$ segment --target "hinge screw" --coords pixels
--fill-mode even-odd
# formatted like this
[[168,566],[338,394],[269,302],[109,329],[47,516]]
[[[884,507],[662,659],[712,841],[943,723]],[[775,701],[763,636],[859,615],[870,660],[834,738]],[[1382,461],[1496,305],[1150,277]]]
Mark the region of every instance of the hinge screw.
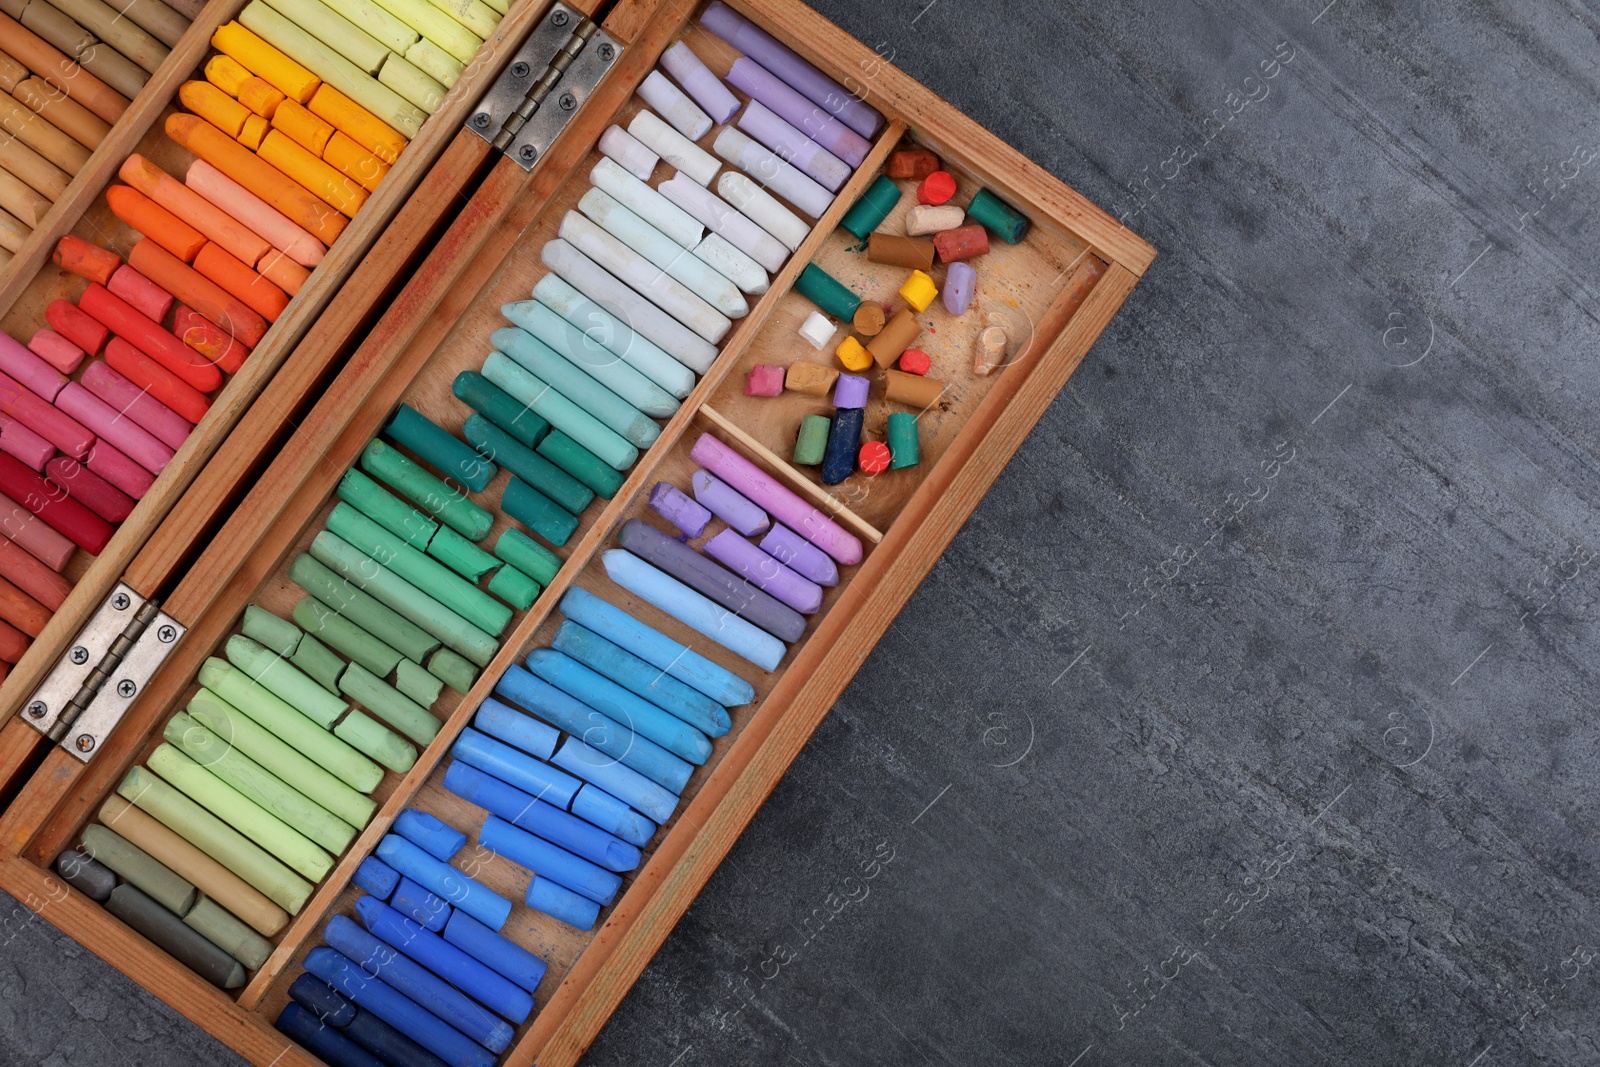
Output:
[[519,157],[525,162],[531,162],[537,157],[538,151],[536,147],[530,144],[523,144],[518,151]]
[[41,701],[34,701],[28,707],[28,714],[34,718],[42,718],[47,712],[47,705]]
[[177,638],[177,631],[171,624],[161,625],[157,632],[158,639],[164,643],[172,643]]
[[512,65],[511,70],[512,75],[519,80],[525,78],[531,73],[531,65],[525,61],[518,61]]
[[561,110],[572,111],[576,106],[577,102],[575,97],[571,92],[561,94],[558,101]]
[[124,593],[117,593],[113,598],[112,603],[114,608],[119,611],[128,609],[130,602],[130,598]]
[[74,664],[81,665],[87,661],[89,653],[85,647],[79,645],[73,647],[69,653],[69,658]]
[[471,122],[474,127],[481,129],[487,127],[491,117],[485,112],[479,112],[472,117]]
[[568,24],[569,17],[566,11],[559,10],[553,13],[551,21],[554,26],[562,27]]
[[80,752],[87,753],[94,748],[96,743],[94,738],[88,734],[81,734],[75,740],[76,747]]
[[611,44],[607,43],[602,43],[597,50],[598,57],[605,62],[609,62],[614,58],[615,50]]
[[137,686],[131,679],[124,679],[118,682],[117,690],[118,695],[126,699],[131,698],[137,693]]

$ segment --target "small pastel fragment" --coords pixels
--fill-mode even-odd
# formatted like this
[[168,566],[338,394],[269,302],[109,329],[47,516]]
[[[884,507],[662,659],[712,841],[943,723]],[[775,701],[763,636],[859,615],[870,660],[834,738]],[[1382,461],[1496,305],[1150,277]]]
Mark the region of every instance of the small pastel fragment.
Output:
[[889,469],[898,470],[918,465],[920,461],[920,447],[918,434],[917,415],[909,412],[895,412],[888,415],[887,426],[888,445],[892,458]]
[[757,365],[748,372],[744,395],[772,397],[780,396],[784,390],[785,369],[781,367],[772,365]]
[[813,466],[820,464],[824,458],[831,422],[827,417],[819,415],[807,415],[802,418],[798,431],[793,453],[793,461],[796,465]]
[[904,351],[898,362],[899,369],[908,373],[919,375],[926,375],[931,368],[931,358],[926,352],[915,348]]
[[797,361],[789,366],[785,379],[785,389],[817,397],[825,396],[832,388],[840,373],[832,368],[801,361]]
[[870,380],[861,376],[850,374],[841,374],[834,393],[834,403],[836,408],[865,408],[870,388]]
[[953,176],[945,171],[939,170],[933,172],[921,181],[916,194],[919,203],[923,205],[942,205],[949,201],[956,191],[956,182]]
[[835,353],[840,362],[848,371],[864,371],[872,365],[873,357],[859,341],[853,336],[847,336],[836,349]]
[[950,264],[947,272],[943,300],[946,309],[950,314],[958,316],[964,314],[971,305],[976,293],[977,272],[969,263],[959,261]]
[[901,148],[891,153],[885,165],[885,173],[889,178],[921,181],[940,169],[940,161],[933,152],[922,148]]
[[852,325],[857,332],[866,337],[876,336],[884,327],[886,320],[886,314],[882,305],[875,302],[864,301],[857,309],[852,321]]
[[912,237],[936,234],[959,227],[965,217],[965,211],[959,205],[941,205],[943,206],[920,205],[910,207],[905,216],[904,223],[907,235]]
[[651,508],[671,525],[690,538],[698,538],[712,519],[711,512],[674,486],[666,482],[658,482],[651,490],[649,501]]
[[1004,362],[1008,338],[1005,329],[999,326],[988,326],[975,338],[973,370],[977,376],[988,376]]
[[899,290],[900,296],[919,313],[927,310],[938,294],[938,289],[930,275],[920,270],[913,270]]
[[988,231],[981,225],[973,223],[938,233],[934,238],[935,246],[940,262],[948,264],[986,254],[989,250]]
[[858,457],[859,469],[871,477],[881,473],[889,467],[892,458],[890,447],[880,441],[869,441],[861,446]]
[[819,311],[812,311],[797,330],[801,337],[819,351],[826,347],[833,335],[835,328],[831,320]]

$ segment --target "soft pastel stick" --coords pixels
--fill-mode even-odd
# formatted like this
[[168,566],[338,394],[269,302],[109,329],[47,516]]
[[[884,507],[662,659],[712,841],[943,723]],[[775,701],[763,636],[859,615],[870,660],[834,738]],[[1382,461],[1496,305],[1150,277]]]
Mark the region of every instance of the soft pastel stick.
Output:
[[[106,521],[112,523],[120,523],[130,515],[136,505],[135,500],[76,460],[63,456],[57,456],[45,465],[44,472],[51,483],[59,487],[69,496]],[[0,448],[5,447],[4,432],[0,432]]]
[[406,1067],[449,1067],[444,1061],[370,1011],[358,1008],[354,1020],[342,1031],[346,1037],[378,1058],[382,1064]]
[[478,541],[486,537],[494,522],[493,515],[469,499],[463,490],[450,486],[431,475],[387,443],[375,439],[363,450],[360,461],[361,468],[396,491],[398,495],[420,506],[423,510],[471,541]]
[[[359,710],[351,710],[333,730],[335,736],[381,765],[399,774],[407,773],[415,764],[417,753],[415,748],[374,718]],[[360,668],[352,667],[344,672],[341,682]],[[348,693],[348,688],[341,688]]]
[[102,825],[92,824],[83,828],[81,849],[84,854],[109,868],[156,902],[181,917],[193,907],[198,895],[195,886],[115,832]]
[[384,436],[415,453],[436,469],[475,492],[482,492],[497,473],[496,467],[466,444],[407,404],[402,404],[381,430]]
[[560,605],[562,612],[579,625],[611,641],[670,676],[676,678],[727,708],[751,703],[755,698],[754,686],[676,641],[646,625],[619,608],[579,587],[573,587],[564,595]]
[[679,797],[656,782],[619,762],[612,756],[595,749],[570,736],[552,759],[557,766],[598,787],[659,824],[666,822],[675,810]]
[[[386,164],[393,165],[409,142],[405,136],[331,85],[323,85],[314,94],[306,107],[316,116],[326,121]],[[359,4],[366,5],[372,0],[359,0]]]
[[236,373],[242,366],[250,350],[243,342],[195,310],[179,302],[174,310],[172,332],[191,348],[227,373]]
[[574,798],[570,808],[573,814],[599,828],[613,834],[630,844],[642,848],[652,839],[657,828],[655,823],[592,783],[585,783]]
[[738,128],[772,151],[777,158],[789,164],[835,194],[852,173],[852,168],[841,159],[824,149],[758,101],[751,101],[738,121]]
[[492,352],[485,361],[482,370],[484,377],[511,396],[528,407],[617,470],[628,470],[638,458],[638,447],[550,385],[501,352]]
[[[219,369],[155,322],[146,318],[124,300],[98,284],[91,284],[80,297],[80,308],[201,393],[213,392],[221,385],[222,377]],[[130,262],[137,270],[141,263],[158,271],[147,276],[164,287],[181,272],[184,278],[192,276],[194,271],[167,252],[144,239],[136,243],[130,254]],[[225,307],[217,310],[230,314],[240,309]],[[261,321],[236,318],[233,322]]]
[[211,43],[214,48],[232,58],[249,71],[263,78],[290,98],[305,104],[320,84],[320,79],[247,28],[236,22],[229,22],[220,26],[213,32]]
[[493,776],[461,761],[453,761],[447,770],[444,785],[447,790],[525,830],[611,871],[623,872],[635,869],[643,861],[638,848],[599,828],[550,804],[540,801]]
[[591,220],[653,265],[681,283],[724,316],[736,319],[748,314],[749,306],[737,286],[644,219],[602,190],[595,188],[587,191],[578,203],[578,209]]
[[750,191],[753,179],[791,203],[803,213],[813,218],[819,218],[832,203],[833,195],[829,190],[738,130],[727,127],[718,136],[713,145],[715,152],[751,177],[723,175],[742,178],[748,185],[736,188],[737,198],[719,183],[718,191],[754,222],[775,236],[790,249],[797,249],[809,232],[810,226],[774,202],[770,203]]
[[35,394],[47,401],[53,401],[67,380],[65,376],[34,353],[4,333],[0,333],[0,370],[9,375]]
[[464,993],[505,1018],[521,1023],[532,1013],[533,1001],[528,992],[473,957],[462,949],[404,916],[395,909],[373,898],[361,898],[356,903],[357,918],[371,933],[435,973],[447,979]]
[[679,41],[662,54],[660,64],[708,114],[713,121],[720,124],[729,120],[739,107],[739,101],[733,94],[684,42]]
[[853,167],[861,166],[871,148],[870,142],[796,91],[751,58],[742,58],[735,61],[729,71],[728,82],[762,103],[825,148]]
[[474,716],[473,725],[484,733],[543,760],[547,760],[553,753],[559,741],[559,731],[545,723],[519,712],[492,698],[486,698]]
[[128,883],[113,890],[106,904],[106,910],[220,989],[231,989],[244,985],[245,968],[222,950],[185,925],[179,917]]
[[84,506],[52,489],[45,479],[8,454],[0,453],[0,493],[17,500],[49,526],[92,555],[98,555],[116,532],[114,527]]
[[123,266],[115,271],[107,285],[110,292],[122,299],[147,318],[158,323],[163,322],[175,299],[131,267]]
[[52,47],[37,35],[9,16],[0,15],[0,45],[19,62],[54,87],[83,105],[106,123],[115,123],[126,110],[130,102],[95,75],[82,67],[73,59]]
[[261,160],[277,168],[344,216],[352,219],[370,196],[359,183],[347,177],[279,131],[274,130],[267,133],[258,151]]
[[590,353],[595,361],[607,358],[606,353],[628,364],[675,398],[682,399],[693,389],[696,379],[695,373],[672,357],[668,353],[554,274],[546,274],[531,291],[534,299],[566,321],[582,339],[573,343],[574,350]]
[[593,491],[549,461],[480,415],[474,414],[468,418],[463,428],[468,441],[485,457],[497,463],[573,515],[581,514],[594,497]]
[[401,812],[394,824],[394,831],[430,853],[436,858],[448,862],[467,844],[465,835],[431,814],[408,808]]
[[494,426],[529,449],[535,447],[549,431],[549,423],[527,409],[475,371],[462,371],[452,381],[452,393]]
[[222,209],[211,203],[136,152],[123,162],[118,175],[131,186],[243,261],[253,262],[263,256],[269,246],[267,241]]
[[389,899],[389,905],[406,918],[416,923],[424,929],[436,933],[441,932],[452,911],[448,903],[408,878],[402,878],[399,885]]
[[[679,405],[678,399],[657,385],[642,373],[603,347],[589,342],[587,337],[575,330],[568,321],[537,300],[527,300],[502,305],[502,313],[518,327],[634,409],[652,418],[666,418],[675,413]],[[539,366],[524,364],[536,374],[541,373]],[[562,383],[551,376],[550,381],[559,389]],[[516,358],[519,352],[507,352]]]
[[215,901],[203,896],[183,918],[184,924],[227,953],[249,970],[259,970],[274,951],[271,943],[254,932],[244,923]]
[[57,455],[55,445],[22,423],[7,415],[0,414],[0,450],[17,458],[33,470],[43,472],[49,460]]
[[569,210],[563,218],[559,231],[560,237],[623,283],[643,296],[675,320],[711,344],[719,343],[731,329],[731,320],[689,288],[579,212]]
[[159,474],[173,458],[175,451],[131,420],[122,417],[120,413],[77,382],[69,382],[57,398],[58,408],[81,423],[154,474]]
[[114,409],[156,437],[172,449],[181,448],[194,427],[186,420],[103,362],[98,360],[91,363],[79,379],[85,387]]
[[[563,357],[533,335],[518,327],[509,327],[494,331],[490,339],[492,344],[531,374],[600,422],[604,426],[637,448],[647,448],[660,436],[660,427],[638,408],[612,391],[596,376],[589,375],[580,365]],[[662,405],[676,408],[676,403],[671,397],[645,382],[644,386],[658,394]],[[624,371],[635,374],[631,369],[623,366]]]
[[313,234],[292,220],[266,201],[202,158],[191,165],[185,176],[185,185],[196,193],[305,267],[312,268],[319,264],[326,253],[326,246]]
[[704,734],[691,725],[675,717],[556,649],[545,648],[532,650],[526,658],[527,668],[539,677],[577,700],[694,764],[703,765],[711,754],[711,744]]
[[[284,1005],[274,1022],[276,1029],[333,1067],[383,1067],[384,1062],[363,1050],[339,1029],[297,1001]],[[327,989],[325,984],[307,973],[300,976]],[[329,996],[339,997],[330,990]],[[294,992],[292,983],[290,994]]]
[[210,406],[209,398],[129,343],[118,337],[111,340],[106,347],[105,360],[112,368],[189,422],[197,423],[203,419]]
[[[187,223],[131,186],[114,185],[107,188],[105,195],[108,204],[116,216],[132,228],[152,240],[184,262],[191,262],[206,242],[206,237]],[[206,83],[190,83],[203,85],[218,96],[223,95]]]
[[[332,646],[350,654],[343,630],[339,623],[358,628],[382,644],[415,661],[420,661],[440,646],[439,640],[352,584],[309,555],[301,555],[291,564],[290,577],[329,610],[321,611],[302,602],[296,607],[295,618],[309,633],[322,634]],[[374,648],[370,652],[381,655],[382,649]]]
[[50,302],[46,307],[46,319],[52,329],[72,344],[92,354],[97,354],[105,347],[111,331],[70,302],[62,298]]
[[716,189],[719,194],[759,226],[777,238],[792,251],[797,250],[810,232],[810,225],[802,220],[745,174],[727,172],[718,177]]
[[551,647],[561,652],[711,737],[724,736],[731,727],[731,720],[726,709],[702,693],[663,672],[614,643],[569,619],[561,623]]
[[627,132],[647,148],[663,159],[681,174],[702,185],[706,184],[717,172],[720,166],[716,158],[693,143],[648,109],[639,109],[630,122]]
[[[357,1011],[353,1003],[337,993],[314,975],[302,972],[289,986],[288,995],[295,1003],[316,1016],[323,1023],[330,1027],[344,1028],[354,1019]],[[378,863],[371,859],[362,862],[364,867],[367,862]]]
[[[715,234],[722,237],[770,272],[780,270],[789,255],[788,249],[779,241],[714,193],[680,175],[660,185],[661,193],[703,223]],[[723,130],[725,134],[738,131]]]
[[288,305],[289,297],[287,293],[217,244],[208,241],[195,258],[194,271],[210,281],[270,323],[276,321]]
[[75,458],[84,458],[95,439],[94,434],[80,423],[56,408],[9,375],[0,372],[0,413],[19,422]]
[[463,730],[450,751],[454,757],[556,807],[566,808],[581,784],[570,776],[474,729],[468,728]]
[[680,582],[724,610],[783,641],[792,643],[802,637],[806,625],[803,616],[725,568],[721,564],[639,520],[633,519],[624,523],[618,534],[618,545],[657,569]]
[[90,281],[107,284],[111,276],[122,263],[121,257],[116,253],[91,243],[73,234],[67,234],[60,239],[52,253],[52,261],[55,265]]
[[496,930],[502,929],[510,913],[510,902],[448,864],[441,862],[414,844],[394,834],[387,834],[380,843],[377,852],[379,857],[399,873],[410,878]]
[[702,110],[681,90],[658,71],[651,71],[637,89],[639,96],[682,136],[691,142],[697,141],[709,131],[713,124],[709,116]]
[[762,507],[776,520],[803,534],[807,539],[841,563],[848,565],[861,562],[864,552],[861,541],[710,433],[702,433],[691,450],[691,458]]
[[339,992],[455,1067],[494,1067],[496,1056],[427,1009],[332,948],[320,946],[311,950],[304,962],[305,968]]
[[622,884],[621,877],[507,822],[494,814],[485,820],[480,833],[480,845],[603,906],[613,902]]
[[793,609],[803,614],[812,614],[821,609],[823,589],[816,583],[800,575],[742,537],[734,530],[724,530],[710,539],[703,548],[704,552]]
[[776,669],[786,650],[783,642],[741,618],[631,553],[619,548],[603,553],[602,560],[608,575],[614,582],[722,646],[768,671]]
[[363,860],[352,877],[352,882],[360,888],[381,900],[386,900],[398,886],[401,876],[381,860],[369,856]]
[[751,536],[765,532],[772,523],[765,511],[729,485],[707,471],[698,469],[691,474],[691,487],[697,501],[740,533]]
[[35,516],[27,509],[8,496],[0,493],[0,533],[52,570],[58,573],[64,569],[75,551],[73,542]]
[[35,332],[28,344],[29,349],[65,375],[73,373],[87,355],[81,348],[50,328],[44,328]]
[[348,703],[329,692],[277,652],[244,635],[233,635],[225,642],[225,654],[230,662],[260,686],[324,728],[329,728],[350,709]]
[[705,234],[705,227],[682,209],[673,204],[653,188],[609,158],[601,158],[591,170],[590,179],[594,186],[612,197],[656,228],[677,244],[686,248],[693,248]]
[[0,576],[13,584],[53,612],[58,611],[72,588],[71,584],[9,537],[0,538]]
[[444,940],[512,982],[530,994],[535,992],[547,968],[545,961],[464,913],[457,911],[450,915],[443,932]]
[[658,482],[651,490],[649,501],[651,509],[691,539],[699,537],[711,520],[713,513],[668,482]]
[[601,905],[545,876],[536,874],[530,882],[524,901],[529,908],[549,915],[580,930],[591,931],[598,920]]
[[[142,239],[134,245],[129,256],[129,263],[153,281],[252,348],[259,344],[269,326],[266,319],[232,294],[147,239]],[[138,335],[127,338],[199,391],[212,393],[221,383],[221,372],[214,364],[185,348],[182,362],[174,352],[170,363],[162,357],[168,354],[167,346],[155,351]],[[141,335],[160,340],[149,327]]]
[[[400,538],[414,548],[425,550],[439,528],[438,524],[398,499],[356,468],[351,468],[341,478],[337,490],[340,499],[392,534]],[[392,665],[379,673],[386,676]]]

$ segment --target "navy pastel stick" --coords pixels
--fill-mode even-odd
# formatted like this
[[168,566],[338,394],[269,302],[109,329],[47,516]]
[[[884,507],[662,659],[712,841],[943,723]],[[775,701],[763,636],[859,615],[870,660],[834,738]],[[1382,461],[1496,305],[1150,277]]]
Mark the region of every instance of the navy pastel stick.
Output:
[[411,999],[365,971],[358,965],[332,948],[320,946],[308,953],[304,965],[307,970],[321,978],[341,993],[440,1057],[450,1067],[494,1067],[496,1056]]
[[525,1021],[533,1010],[533,999],[527,992],[435,934],[427,931],[381,902],[364,896],[356,902],[357,916],[372,934],[391,945],[400,948],[411,958],[447,980],[463,992],[504,1017],[518,1023]]
[[367,1010],[358,1008],[354,1019],[345,1030],[346,1036],[381,1059],[392,1067],[450,1067],[444,1061]]
[[323,1022],[331,1026],[344,1027],[354,1019],[356,1012],[355,1006],[314,975],[302,973],[291,984],[288,990],[289,997]]
[[315,1054],[333,1067],[389,1067],[353,1042],[338,1029],[325,1025],[316,1015],[295,1002],[286,1005],[280,1013],[275,1025],[277,1029]]

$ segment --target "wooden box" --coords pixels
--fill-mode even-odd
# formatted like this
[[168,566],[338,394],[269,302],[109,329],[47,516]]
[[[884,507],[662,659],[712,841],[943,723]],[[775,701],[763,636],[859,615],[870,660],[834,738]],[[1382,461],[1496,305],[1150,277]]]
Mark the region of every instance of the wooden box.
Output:
[[[733,0],[730,5],[872,104],[888,118],[866,161],[722,345],[719,357],[610,500],[596,498],[561,551],[565,563],[529,611],[515,614],[499,652],[464,698],[447,691],[431,709],[444,725],[407,774],[388,773],[373,795],[381,809],[277,940],[273,954],[241,990],[226,993],[208,984],[53,875],[50,862],[72,844],[125,773],[161,742],[162,727],[194,691],[196,670],[238,627],[249,602],[284,615],[296,596],[286,568],[324,523],[339,478],[402,401],[458,432],[469,410],[451,397],[454,377],[481,364],[506,301],[524,299],[544,270],[538,252],[586,188],[599,134],[640,107],[634,91],[667,47],[683,39],[720,74],[737,54],[698,25],[691,0],[638,0],[613,7],[601,25],[623,51],[555,144],[529,172],[508,158],[497,161],[342,369],[332,356],[342,324],[308,323],[305,359],[292,357],[122,577],[189,629],[92,761],[36,745],[37,735],[14,719],[0,736],[0,766],[22,780],[0,823],[0,885],[254,1063],[283,1066],[321,1062],[272,1027],[290,984],[330,916],[350,912],[358,893],[349,878],[403,809],[413,806],[473,831],[483,816],[440,786],[450,747],[505,668],[551,638],[563,593],[576,586],[603,596],[756,685],[756,702],[733,710],[733,730],[720,739],[594,931],[584,933],[518,905],[505,933],[549,962],[533,1016],[519,1028],[503,1063],[574,1065],[880,637],[1148,267],[1155,250],[1082,198],[794,0]],[[979,264],[981,308],[958,320],[933,307],[923,344],[952,388],[924,416],[921,466],[831,487],[786,461],[795,422],[827,401],[789,393],[771,399],[744,395],[745,372],[756,364],[827,360],[795,335],[812,305],[790,289],[803,267],[814,261],[870,299],[892,300],[905,270],[868,263],[837,224],[898,144],[908,139],[937,153],[966,196],[983,185],[1033,221],[1021,244],[996,243]],[[764,673],[612,585],[598,559],[630,517],[660,526],[646,499],[658,480],[686,486],[692,445],[704,432],[719,438],[857,535],[866,547],[774,671]],[[1014,341],[1004,368],[984,378],[970,373],[973,336],[989,314],[1002,316]],[[472,864],[487,886],[520,901],[527,873],[492,855]],[[465,175],[483,152],[465,132],[441,155],[440,171]],[[214,534],[207,526],[229,487],[249,490]],[[423,181],[418,198],[445,197],[457,178]],[[285,442],[280,412],[314,404]],[[885,411],[875,392],[866,421],[874,432]]]

